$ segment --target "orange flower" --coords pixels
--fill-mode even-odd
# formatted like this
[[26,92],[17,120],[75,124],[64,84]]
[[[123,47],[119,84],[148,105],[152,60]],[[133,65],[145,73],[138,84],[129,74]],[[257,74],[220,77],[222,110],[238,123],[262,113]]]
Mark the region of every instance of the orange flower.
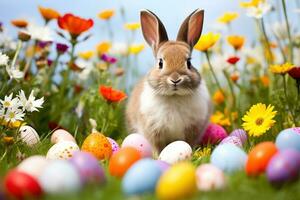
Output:
[[127,96],[124,92],[117,90],[116,90],[109,86],[105,86],[101,85],[99,88],[99,93],[109,102],[119,102],[125,99]]
[[242,48],[244,44],[245,40],[246,39],[242,36],[236,35],[231,35],[227,37],[227,40],[230,45],[236,50],[238,50]]
[[15,19],[17,20],[12,20],[11,23],[13,25],[16,27],[21,28],[26,28],[28,24],[29,23],[25,20],[21,19]]
[[262,83],[264,87],[268,87],[270,82],[269,77],[266,75],[264,75],[260,77],[261,83]]
[[104,10],[98,13],[98,17],[101,19],[105,20],[109,20],[113,15],[114,17],[115,11],[112,9],[106,9],[108,10]]
[[239,73],[237,72],[233,72],[235,73],[231,74],[230,79],[235,83],[238,81],[239,77]]
[[84,19],[69,13],[63,16],[58,18],[58,24],[60,28],[65,30],[69,32],[73,37],[76,37],[82,33],[90,29],[93,25],[93,20],[91,19]]
[[217,104],[222,104],[224,102],[225,98],[224,94],[221,92],[223,91],[217,90],[213,96],[213,101]]
[[38,8],[40,13],[45,20],[47,22],[53,19],[57,19],[61,16],[60,15],[56,10],[49,8],[47,8],[39,6]]

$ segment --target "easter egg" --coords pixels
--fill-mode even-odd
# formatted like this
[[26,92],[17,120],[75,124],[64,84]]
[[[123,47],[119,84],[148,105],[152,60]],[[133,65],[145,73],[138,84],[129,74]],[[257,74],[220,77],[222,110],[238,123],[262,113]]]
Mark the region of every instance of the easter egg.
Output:
[[173,199],[171,200],[181,199],[185,199],[190,197],[197,191],[196,182],[196,178],[195,167],[190,163],[186,162],[182,162],[173,165],[164,173],[163,173],[158,182],[156,188],[156,192],[158,199],[164,200]]
[[51,136],[51,143],[55,144],[62,141],[71,141],[75,143],[76,143],[76,141],[74,137],[67,131],[63,129],[58,129],[54,131]]
[[235,145],[231,144],[221,144],[216,147],[213,151],[211,157],[211,164],[215,165],[217,167],[225,172],[231,173],[237,171],[244,169],[247,158],[247,154],[240,148]]
[[93,155],[99,160],[108,159],[112,154],[112,147],[108,139],[102,134],[98,132],[93,132],[95,133],[91,133],[83,142],[81,150],[87,152],[91,153]]
[[35,155],[37,156],[32,156],[24,160],[17,166],[17,170],[28,174],[37,179],[41,174],[44,169],[47,165],[49,161],[43,156]]
[[68,159],[72,157],[75,152],[80,150],[77,144],[73,142],[69,141],[63,141],[58,143],[57,143],[52,146],[48,151],[46,157],[48,159]]
[[73,156],[69,161],[76,167],[79,172],[79,173],[82,183],[104,183],[105,181],[105,174],[103,169],[97,159],[89,153],[85,152],[83,152],[77,151],[79,152],[75,152]]
[[19,131],[21,140],[23,142],[29,146],[33,146],[37,144],[38,142],[39,144],[40,139],[38,134],[31,126],[23,125],[25,126],[21,126]]
[[156,160],[156,162],[162,171],[163,172],[164,172],[170,168],[170,164],[167,163],[167,162],[160,160]]
[[300,135],[298,132],[291,128],[292,129],[286,129],[280,132],[276,138],[276,139],[275,143],[278,148],[278,149],[282,150],[287,149],[291,149],[289,148],[295,149],[299,151],[300,151]]
[[300,134],[300,127],[292,127],[294,128],[289,128],[291,129],[299,134]]
[[221,141],[220,145],[221,144],[227,144],[225,143],[229,144],[233,144],[241,148],[242,148],[242,143],[240,139],[236,136],[229,136],[225,138]]
[[188,160],[192,157],[192,150],[191,146],[187,143],[183,141],[174,141],[166,146],[161,152],[158,159],[166,162],[170,164],[173,164],[181,161]]
[[202,137],[201,142],[203,145],[210,144],[216,144],[223,140],[227,135],[226,130],[221,126],[216,124],[212,124],[211,122],[207,128]]
[[117,177],[121,178],[126,172],[134,163],[142,158],[141,153],[136,149],[132,147],[125,147],[123,148],[122,148],[117,152],[111,156],[109,163],[109,171],[111,175]]
[[109,137],[106,138],[109,140],[109,141],[111,145],[112,149],[112,154],[116,153],[120,148],[117,142],[113,139]]
[[131,166],[124,176],[122,182],[122,188],[125,194],[130,195],[137,195],[147,193],[151,193],[155,191],[155,187],[158,180],[162,172],[161,168],[160,167],[155,160],[153,160],[149,158],[145,158],[138,161]]
[[36,198],[38,199],[42,194],[42,190],[37,180],[33,177],[23,172],[15,170],[13,170],[9,172],[8,173],[4,179],[4,186],[7,194],[15,199],[29,199]]
[[152,157],[152,147],[148,140],[142,135],[137,133],[134,133],[127,136],[122,143],[121,147],[131,147],[135,148],[141,152],[142,157]]
[[248,176],[257,176],[264,172],[270,160],[277,152],[277,148],[274,143],[270,142],[262,142],[257,145],[252,149],[250,150],[246,164],[246,172]]
[[226,182],[225,177],[223,171],[211,164],[202,164],[196,169],[196,173],[197,187],[200,191],[206,191],[223,189],[226,185]]
[[299,179],[300,167],[300,152],[296,150],[292,149],[287,149],[278,152],[272,157],[267,167],[266,171],[267,177],[270,182],[274,184],[280,185],[297,179],[298,177]]
[[69,161],[63,160],[52,160],[47,166],[39,178],[39,182],[41,186],[46,193],[55,194],[66,193],[70,193],[78,191],[81,187],[81,182],[80,177],[77,170],[75,166],[72,165]]
[[246,132],[242,129],[236,129],[232,131],[229,136],[235,136],[239,138],[243,145],[244,143],[245,145],[246,140],[247,142],[248,137]]

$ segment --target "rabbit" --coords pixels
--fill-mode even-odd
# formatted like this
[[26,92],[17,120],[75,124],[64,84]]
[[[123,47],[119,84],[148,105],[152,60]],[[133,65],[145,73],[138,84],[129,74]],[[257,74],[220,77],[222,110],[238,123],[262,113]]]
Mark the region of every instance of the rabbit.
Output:
[[143,35],[146,41],[152,48],[155,58],[155,65],[144,78],[142,78],[134,88],[127,104],[126,111],[126,119],[129,132],[137,132],[144,135],[158,154],[165,146],[174,141],[179,140],[185,141],[192,146],[199,144],[201,137],[209,122],[212,108],[210,95],[204,81],[198,72],[193,66],[191,62],[191,54],[194,46],[200,37],[202,30],[204,14],[204,10],[196,9],[183,22],[179,30],[176,41],[168,40],[166,29],[160,20],[155,14],[148,10],[142,10],[140,13],[141,26]]

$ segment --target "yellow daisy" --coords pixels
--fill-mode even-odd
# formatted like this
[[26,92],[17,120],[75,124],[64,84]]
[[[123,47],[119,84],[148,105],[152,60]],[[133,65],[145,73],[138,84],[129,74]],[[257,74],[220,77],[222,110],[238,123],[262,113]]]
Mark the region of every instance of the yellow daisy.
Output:
[[128,50],[130,54],[132,54],[136,55],[140,53],[145,47],[145,45],[143,44],[134,44],[130,46]]
[[271,65],[269,68],[271,72],[275,74],[279,74],[283,75],[290,71],[294,66],[293,64],[286,62],[288,63],[285,63],[281,65]]
[[267,108],[265,104],[259,103],[257,104],[252,106],[249,111],[247,111],[246,115],[244,115],[242,119],[244,122],[242,125],[245,131],[246,130],[250,136],[255,136],[255,137],[263,135],[266,131],[267,131],[274,125],[276,121],[272,119],[276,116],[277,111],[273,111],[274,107],[275,106],[270,105],[269,104]]
[[259,4],[265,2],[265,0],[252,0],[248,2],[240,2],[240,6],[244,8],[254,7],[258,7]]
[[211,32],[210,32],[206,34],[204,34],[202,35],[197,43],[194,48],[200,51],[208,51],[208,49],[215,45],[215,43],[219,40],[220,36],[220,34],[215,34]]
[[104,10],[98,13],[98,17],[101,19],[105,20],[109,20],[110,18],[114,16],[115,12],[115,10],[113,9],[108,9]]
[[125,25],[124,23],[124,28],[128,30],[132,30],[133,31],[139,29],[141,27],[140,23],[126,23]]
[[230,23],[237,18],[238,18],[239,14],[235,12],[226,12],[220,17],[219,17],[217,21],[224,24],[228,24]]
[[107,41],[102,41],[104,42],[101,42],[97,45],[96,50],[97,48],[97,53],[100,55],[104,53],[107,53],[110,49],[112,45],[111,43]]
[[90,50],[90,51],[81,52],[78,54],[80,58],[85,59],[83,60],[88,60],[92,58],[94,56],[94,52]]
[[231,124],[231,123],[228,117],[225,116],[225,114],[219,111],[216,112],[212,115],[210,119],[211,123],[217,124],[221,126],[230,126]]

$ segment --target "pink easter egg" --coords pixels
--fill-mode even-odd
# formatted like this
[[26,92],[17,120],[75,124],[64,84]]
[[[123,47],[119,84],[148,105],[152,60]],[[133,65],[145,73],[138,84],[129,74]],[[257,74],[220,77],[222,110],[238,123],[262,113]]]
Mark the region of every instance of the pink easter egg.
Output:
[[216,124],[210,123],[202,137],[201,144],[205,145],[208,144],[213,144],[213,145],[218,143],[224,139],[227,135],[226,130],[221,126]]
[[75,143],[76,143],[76,141],[74,137],[67,131],[63,129],[59,129],[55,131],[54,131],[51,136],[51,143],[55,144],[62,141],[71,141]]
[[201,191],[206,191],[222,189],[226,186],[226,180],[223,171],[211,164],[203,164],[199,166],[196,171],[196,178],[197,188]]
[[124,140],[121,146],[122,148],[125,147],[132,147],[136,149],[140,152],[143,157],[152,157],[152,147],[148,140],[142,135],[137,133],[133,133],[133,134],[128,135]]
[[246,141],[247,141],[248,137],[246,132],[242,129],[236,129],[232,131],[229,136],[235,136],[239,138],[241,141],[243,145]]
[[113,139],[109,137],[106,138],[109,140],[109,141],[112,147],[112,152],[113,154],[117,152],[120,148],[117,142]]
[[242,148],[242,143],[240,139],[236,136],[229,136],[225,138],[221,141],[220,145],[221,144],[233,144],[237,146]]

